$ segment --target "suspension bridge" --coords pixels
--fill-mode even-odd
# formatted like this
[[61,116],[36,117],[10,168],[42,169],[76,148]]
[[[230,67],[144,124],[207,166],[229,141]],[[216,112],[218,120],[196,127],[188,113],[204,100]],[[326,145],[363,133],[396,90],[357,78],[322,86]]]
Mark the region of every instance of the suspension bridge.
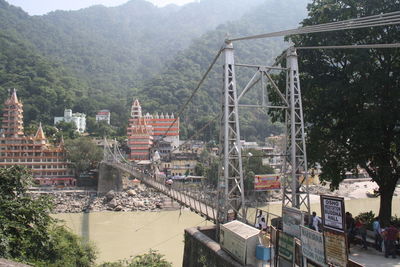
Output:
[[[192,186],[178,183],[168,186],[154,175],[146,174],[133,163],[126,160],[116,146],[113,150],[109,145],[105,146],[103,163],[122,170],[141,180],[145,184],[159,191],[207,219],[215,223],[223,223],[232,219],[247,221],[246,211],[247,207],[245,198],[243,182],[242,151],[240,140],[239,113],[239,107],[243,106],[260,108],[277,109],[284,112],[285,124],[285,150],[282,156],[284,160],[284,166],[282,172],[282,206],[302,209],[310,214],[310,202],[308,188],[308,170],[306,153],[304,123],[299,74],[297,49],[366,49],[393,48],[400,47],[400,43],[388,44],[372,44],[306,47],[289,47],[272,66],[262,66],[247,64],[235,64],[233,43],[238,41],[283,36],[357,29],[400,24],[400,11],[390,13],[310,26],[289,30],[258,35],[228,39],[224,43],[207,70],[188,99],[182,106],[176,119],[180,117],[199,89],[219,57],[224,54],[223,88],[221,100],[219,154],[220,161],[218,187],[214,189],[206,186]],[[260,84],[262,92],[262,105],[242,105],[239,100],[248,92]],[[254,74],[245,86],[238,91],[236,81],[236,67],[243,67],[253,69]],[[286,84],[284,88],[280,88],[272,78],[270,72],[276,70],[286,73]],[[273,93],[279,101],[280,105],[271,105],[267,97]],[[276,67],[284,56],[286,60],[286,67]]]

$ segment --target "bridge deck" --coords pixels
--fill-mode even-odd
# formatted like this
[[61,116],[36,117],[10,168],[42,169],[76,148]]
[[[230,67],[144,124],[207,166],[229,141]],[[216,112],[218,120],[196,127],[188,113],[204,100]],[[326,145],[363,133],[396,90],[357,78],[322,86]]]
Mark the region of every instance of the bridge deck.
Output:
[[157,181],[149,176],[144,174],[140,172],[134,167],[130,165],[118,162],[108,163],[110,162],[104,162],[112,166],[123,170],[131,174],[135,177],[139,179],[145,184],[151,187],[173,199],[182,205],[186,207],[190,208],[190,210],[196,213],[210,221],[216,223],[217,214],[217,210],[209,204],[204,201],[205,200],[200,200],[193,196],[191,196],[189,192],[184,192],[174,189],[173,187],[167,186],[163,183]]

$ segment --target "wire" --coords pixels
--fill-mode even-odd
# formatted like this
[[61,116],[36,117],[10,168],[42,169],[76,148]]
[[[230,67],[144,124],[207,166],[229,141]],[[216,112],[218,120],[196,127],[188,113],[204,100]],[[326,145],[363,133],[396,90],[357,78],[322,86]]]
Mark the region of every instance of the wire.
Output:
[[375,49],[388,48],[398,48],[400,47],[400,43],[395,43],[391,44],[374,44],[354,45],[348,45],[328,46],[318,46],[298,47],[293,47],[296,48],[297,50],[314,49],[362,49],[371,48]]
[[385,26],[400,24],[400,11],[383,14],[364,17],[362,18],[345,20],[343,21],[320,24],[309,26],[269,33],[250,36],[228,39],[225,41],[230,42],[244,40],[256,39],[276,37],[290,35],[302,34],[323,32],[330,31],[334,31],[356,29],[364,28],[368,27]]
[[193,138],[197,136],[201,133],[209,126],[216,121],[214,120],[217,119],[220,115],[221,114],[217,114],[211,119],[210,120],[207,124],[203,126],[200,130],[196,131],[196,133],[192,135],[188,138],[187,137],[187,141],[186,141],[182,144],[172,150],[171,149],[171,153],[177,150],[188,143],[190,143],[191,140],[193,140]]
[[164,139],[167,135],[170,130],[180,117],[187,106],[191,101],[198,90],[203,83],[209,73],[214,65],[221,54],[224,48],[224,46],[220,48],[220,49],[217,53],[212,62],[194,90],[191,95],[179,111],[178,114],[175,119],[170,125],[165,133],[161,138],[162,139]]

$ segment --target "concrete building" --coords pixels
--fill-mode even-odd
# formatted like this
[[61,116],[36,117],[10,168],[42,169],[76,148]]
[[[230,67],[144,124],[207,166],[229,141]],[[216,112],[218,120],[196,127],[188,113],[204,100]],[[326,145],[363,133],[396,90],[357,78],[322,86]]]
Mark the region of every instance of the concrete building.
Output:
[[167,173],[173,176],[195,175],[194,174],[196,164],[197,165],[198,161],[198,157],[197,153],[173,153],[171,156],[169,163],[167,162],[163,165],[168,166],[170,167],[165,169],[167,169]]
[[76,125],[77,131],[81,133],[85,132],[86,128],[86,115],[82,113],[72,113],[72,110],[70,109],[65,109],[64,112],[64,117],[54,117],[54,125],[62,121],[68,122],[72,122]]
[[[145,115],[142,114],[142,109],[138,99],[135,99],[132,104],[131,111],[131,116],[127,130],[128,142],[128,146],[130,150],[129,160],[150,160],[150,149],[153,145],[153,141],[160,141],[159,144],[163,146],[165,151],[169,150],[169,151],[179,146],[179,118],[175,119],[174,115],[164,114],[164,113],[152,115],[148,113]],[[166,153],[158,151],[162,158]],[[167,147],[165,142],[169,143],[171,148]]]
[[45,136],[41,124],[39,126],[35,136],[25,136],[23,129],[23,105],[17,98],[16,90],[14,89],[10,97],[5,101],[3,111],[3,118],[0,133],[0,168],[5,168],[14,165],[19,165],[24,166],[32,170],[32,174],[37,182],[42,185],[59,185],[68,186],[75,185],[76,181],[68,167],[68,163],[65,158],[65,152],[63,139],[58,146],[51,146]]
[[106,121],[108,125],[109,123],[110,125],[110,111],[108,110],[100,110],[96,115],[96,122],[101,121]]

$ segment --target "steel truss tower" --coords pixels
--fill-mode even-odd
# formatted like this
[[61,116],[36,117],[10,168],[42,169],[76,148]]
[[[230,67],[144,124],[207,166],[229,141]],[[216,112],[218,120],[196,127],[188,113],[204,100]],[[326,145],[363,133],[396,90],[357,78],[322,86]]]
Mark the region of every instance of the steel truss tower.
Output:
[[243,177],[241,151],[238,109],[237,92],[235,75],[234,56],[233,46],[230,42],[225,44],[223,52],[225,56],[224,71],[224,85],[221,100],[222,108],[220,140],[220,162],[218,188],[218,222],[223,223],[230,220],[235,219],[246,221],[246,214],[244,204]]
[[304,125],[302,105],[297,54],[295,48],[288,48],[286,56],[286,62],[288,70],[286,89],[286,100],[290,107],[285,111],[286,134],[286,149],[283,173],[283,197],[282,201],[283,207],[294,207],[299,209],[304,206],[310,214],[310,205],[308,185],[308,178],[305,139]]

